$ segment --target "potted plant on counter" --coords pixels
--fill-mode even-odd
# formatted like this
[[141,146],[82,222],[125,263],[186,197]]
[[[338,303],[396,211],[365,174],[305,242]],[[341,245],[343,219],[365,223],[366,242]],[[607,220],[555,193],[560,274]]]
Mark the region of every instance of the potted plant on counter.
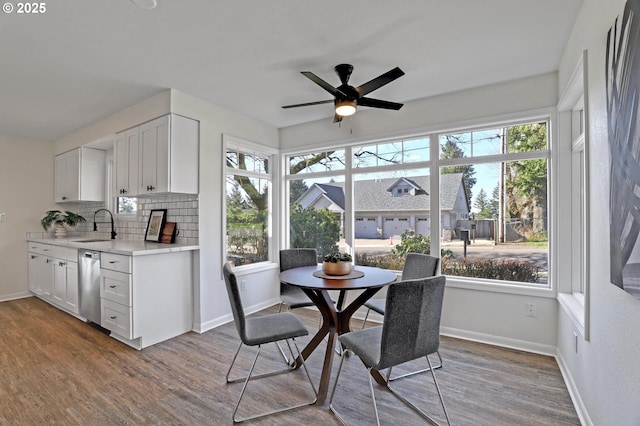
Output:
[[332,253],[324,256],[323,263],[323,272],[328,275],[347,275],[351,272],[353,267],[352,262],[352,256],[348,253]]
[[48,233],[50,226],[55,225],[55,234],[56,238],[64,238],[67,234],[66,226],[73,227],[80,223],[85,223],[86,219],[80,215],[70,211],[49,210],[41,220],[41,224],[44,230]]

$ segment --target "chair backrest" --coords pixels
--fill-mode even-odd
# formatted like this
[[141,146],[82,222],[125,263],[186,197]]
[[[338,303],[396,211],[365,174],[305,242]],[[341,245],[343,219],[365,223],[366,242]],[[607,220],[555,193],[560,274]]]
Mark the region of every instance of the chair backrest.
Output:
[[280,264],[280,270],[281,272],[289,269],[306,266],[314,266],[318,264],[317,251],[315,248],[296,248],[294,249],[286,249],[280,250],[279,258]]
[[225,263],[223,266],[223,273],[229,299],[235,323],[240,337],[244,343],[246,340],[246,333],[245,316],[238,285],[236,277],[232,270],[230,263]]
[[425,254],[413,253],[406,253],[405,262],[401,278],[401,280],[406,280],[436,276],[439,263],[439,258]]
[[438,351],[440,339],[440,324],[444,292],[446,280],[445,276],[439,276],[403,281],[390,285],[387,294],[385,312],[385,318],[382,326],[381,355],[377,369],[382,369],[422,357]]

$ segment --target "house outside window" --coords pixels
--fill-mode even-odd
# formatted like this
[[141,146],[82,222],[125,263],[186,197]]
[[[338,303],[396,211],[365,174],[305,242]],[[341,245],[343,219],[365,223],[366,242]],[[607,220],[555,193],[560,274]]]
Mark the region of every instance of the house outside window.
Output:
[[272,158],[274,153],[266,152],[267,148],[258,146],[248,142],[225,136],[224,141],[225,198],[224,203],[225,208],[224,251],[226,260],[232,262],[234,266],[250,265],[271,260],[272,186]]

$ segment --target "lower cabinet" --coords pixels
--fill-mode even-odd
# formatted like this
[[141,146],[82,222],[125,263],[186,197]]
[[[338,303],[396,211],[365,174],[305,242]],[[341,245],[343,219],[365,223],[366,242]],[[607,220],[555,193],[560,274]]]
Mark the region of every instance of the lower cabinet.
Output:
[[193,283],[192,276],[193,260],[192,251],[133,256],[127,256],[102,252],[101,257],[101,276],[100,280],[101,310],[101,326],[111,331],[111,336],[137,349],[141,349],[190,331],[193,323]]
[[79,314],[78,295],[78,273],[77,250],[75,249],[37,243],[30,243],[28,256],[29,274],[29,289],[32,293],[46,301],[74,314]]

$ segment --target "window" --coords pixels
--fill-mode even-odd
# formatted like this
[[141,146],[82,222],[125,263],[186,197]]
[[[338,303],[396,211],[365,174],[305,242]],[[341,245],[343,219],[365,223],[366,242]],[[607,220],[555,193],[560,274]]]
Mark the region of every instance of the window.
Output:
[[225,136],[224,140],[225,200],[225,238],[224,251],[227,261],[233,262],[234,266],[250,265],[271,260],[271,236],[272,176],[272,153],[266,152],[267,148],[255,146],[253,144]]
[[[402,269],[403,256],[394,253],[403,236],[414,236],[416,232],[416,215],[424,216],[429,207],[427,190],[419,185],[429,185],[429,169],[424,167],[429,157],[429,136],[406,140],[389,141],[320,152],[312,152],[290,155],[284,160],[288,167],[286,178],[289,197],[289,218],[285,227],[288,231],[288,239],[290,247],[316,247],[320,257],[329,252],[337,250],[349,252],[355,255],[356,263],[395,269]],[[427,223],[419,227],[427,240],[430,229]]]
[[440,208],[442,220],[442,245],[445,255],[442,260],[442,270],[444,274],[484,280],[493,280],[547,285],[548,281],[548,159],[549,155],[547,138],[548,126],[547,121],[541,121],[451,134],[440,134],[440,155],[441,159],[440,176]]
[[565,149],[560,151],[560,163],[570,165],[558,179],[559,185],[559,210],[569,213],[558,218],[558,250],[562,253],[570,253],[571,262],[559,265],[558,278],[559,286],[558,301],[585,340],[589,340],[589,278],[587,262],[589,255],[588,210],[589,204],[589,185],[587,89],[587,53],[585,50],[570,79],[565,92],[558,105],[559,115],[559,131],[562,145]]
[[[317,247],[320,253],[337,249],[352,253],[356,263],[401,270],[406,252],[438,253],[442,257],[442,272],[454,278],[455,285],[509,285],[509,292],[517,286],[549,291],[549,221],[548,216],[549,118],[543,117],[536,120],[516,121],[449,132],[445,131],[411,137],[355,144],[337,149],[287,154],[284,160],[288,167],[285,176],[289,193],[289,221],[283,225],[291,247]],[[318,230],[320,223],[330,225]]]
[[115,208],[117,214],[131,215],[135,215],[137,212],[137,198],[133,197],[117,197],[116,200],[116,210]]

